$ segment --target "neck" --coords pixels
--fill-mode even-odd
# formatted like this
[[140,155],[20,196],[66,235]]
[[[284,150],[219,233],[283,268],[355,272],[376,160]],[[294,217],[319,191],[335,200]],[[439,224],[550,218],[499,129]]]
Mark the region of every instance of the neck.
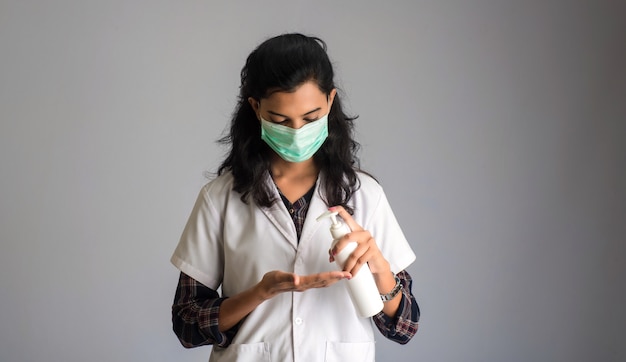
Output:
[[271,174],[274,179],[281,178],[296,179],[310,177],[312,176],[317,177],[319,170],[312,157],[311,159],[301,162],[295,163],[286,161],[275,154],[271,162]]

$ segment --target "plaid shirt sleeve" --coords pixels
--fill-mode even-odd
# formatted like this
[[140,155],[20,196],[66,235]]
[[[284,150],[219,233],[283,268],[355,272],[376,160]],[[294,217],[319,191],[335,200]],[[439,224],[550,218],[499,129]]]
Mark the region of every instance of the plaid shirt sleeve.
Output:
[[187,275],[181,272],[172,309],[172,316],[173,328],[180,341],[185,348],[190,348],[205,345],[213,344],[221,347],[225,347],[229,345],[239,328],[239,324],[229,330],[221,333],[218,328],[218,322],[220,307],[221,303],[227,298],[220,298],[218,292],[209,288]]
[[412,287],[412,280],[409,274],[403,270],[397,274],[400,280],[402,287],[402,298],[396,314],[393,318],[386,316],[382,311],[373,317],[373,321],[382,334],[387,338],[401,344],[406,344],[416,333],[418,329],[418,323],[420,316],[420,312],[419,307],[411,291]]

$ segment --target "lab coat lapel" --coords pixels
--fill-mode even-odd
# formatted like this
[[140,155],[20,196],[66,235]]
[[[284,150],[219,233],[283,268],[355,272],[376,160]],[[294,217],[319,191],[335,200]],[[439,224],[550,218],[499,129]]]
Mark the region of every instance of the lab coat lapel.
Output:
[[[322,198],[320,183],[321,174],[317,181],[315,190],[311,199],[303,227],[300,241],[300,245],[310,242],[316,232],[321,226],[325,225],[325,221],[316,221],[317,217],[326,211],[327,211],[328,207]],[[330,227],[327,223],[325,227]]]
[[279,200],[269,207],[260,207],[262,211],[279,231],[294,248],[297,249],[298,245],[297,235],[293,221],[281,200],[281,198],[276,187],[268,174],[267,178],[271,189],[274,193],[273,197]]

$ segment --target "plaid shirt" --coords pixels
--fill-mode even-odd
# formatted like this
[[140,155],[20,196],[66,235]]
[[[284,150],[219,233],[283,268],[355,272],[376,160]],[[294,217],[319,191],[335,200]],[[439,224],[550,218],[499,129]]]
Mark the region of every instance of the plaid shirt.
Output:
[[[188,348],[212,344],[224,347],[229,345],[239,328],[239,324],[224,332],[219,332],[218,323],[220,305],[226,298],[221,298],[216,291],[202,284],[184,273],[181,272],[172,309],[173,329],[184,347]],[[392,318],[381,312],[371,318],[384,337],[401,344],[406,344],[417,332],[420,313],[419,307],[411,291],[412,287],[412,280],[409,274],[403,270],[397,274],[401,282],[402,299],[395,316]],[[313,193],[313,187],[306,195],[292,204],[281,194],[281,197],[295,224],[299,240],[309,203]]]

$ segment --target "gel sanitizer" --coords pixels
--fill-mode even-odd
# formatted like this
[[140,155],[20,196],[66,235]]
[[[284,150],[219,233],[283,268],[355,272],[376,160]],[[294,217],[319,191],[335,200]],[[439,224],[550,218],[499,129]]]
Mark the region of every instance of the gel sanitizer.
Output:
[[[360,269],[347,283],[348,288],[351,299],[359,316],[365,318],[375,315],[383,309],[383,303],[371,272],[368,265],[364,264]],[[337,219],[338,212],[329,210],[318,217],[317,221],[327,218],[331,219],[332,223],[330,230],[333,240],[331,247],[332,249],[340,239],[345,235],[351,232],[350,228],[345,224]],[[357,242],[351,242],[344,247],[335,257],[336,264],[342,269],[347,259],[357,246]]]

